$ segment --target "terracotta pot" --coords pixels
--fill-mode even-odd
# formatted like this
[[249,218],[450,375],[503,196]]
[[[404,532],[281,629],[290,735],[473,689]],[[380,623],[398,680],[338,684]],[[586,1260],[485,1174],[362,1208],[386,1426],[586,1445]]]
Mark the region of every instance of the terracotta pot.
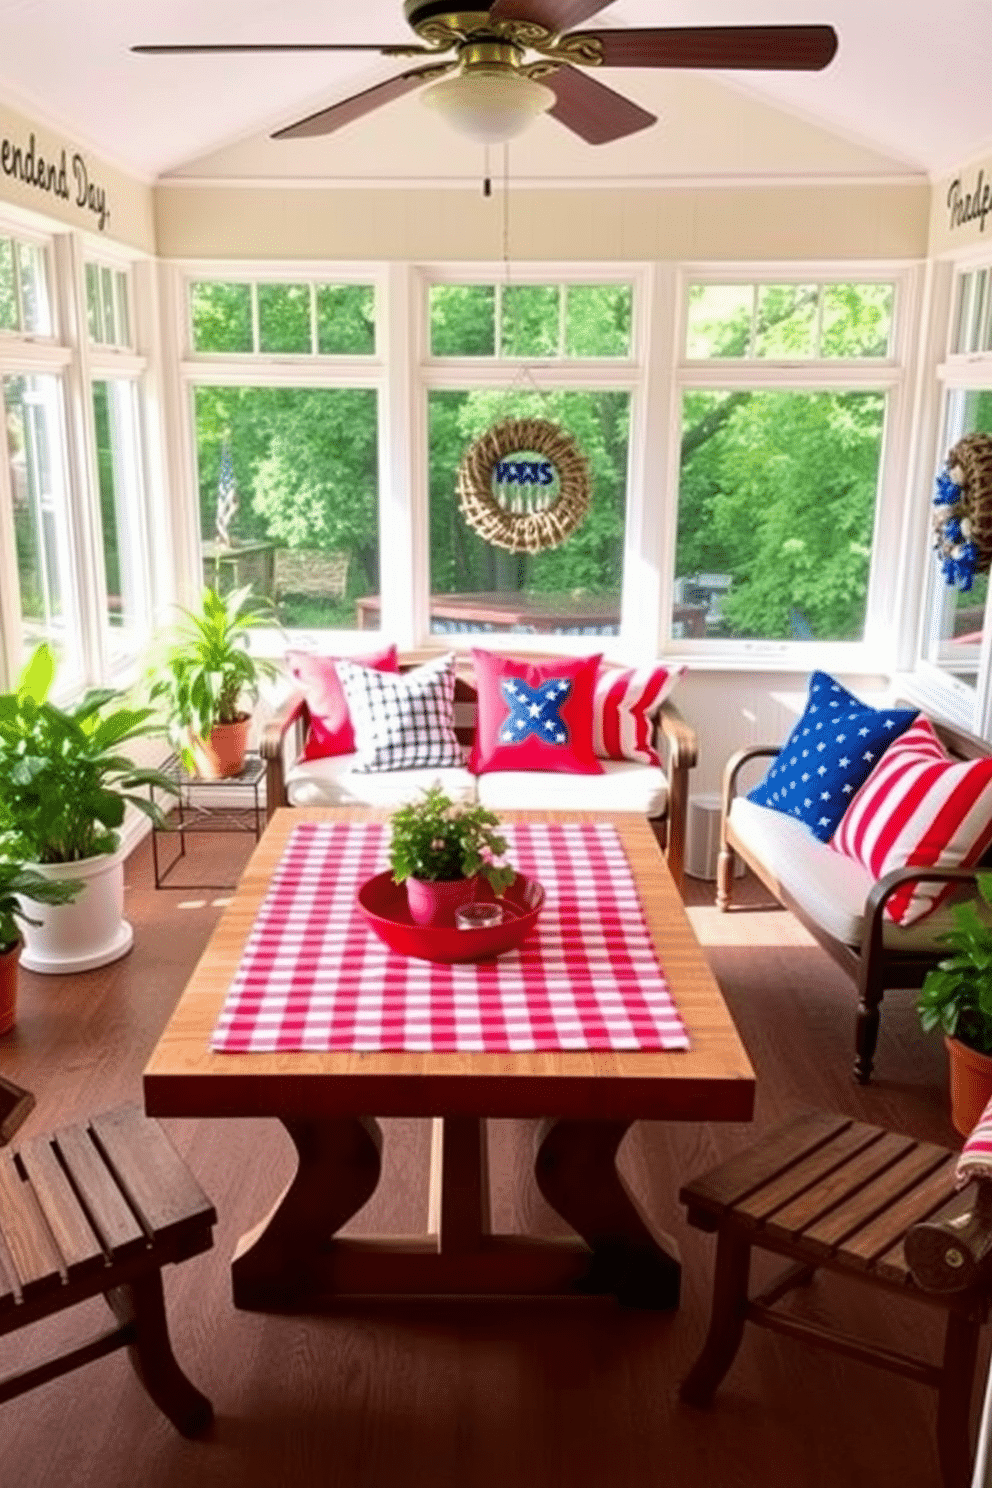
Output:
[[414,923],[423,926],[438,926],[453,927],[455,910],[475,897],[477,886],[477,876],[457,880],[425,881],[410,877],[406,879],[409,912]]
[[13,946],[5,950],[0,950],[0,1036],[8,1032],[15,1026],[20,943],[16,942]]
[[244,714],[232,723],[215,725],[206,741],[195,737],[191,743],[198,774],[205,779],[229,778],[240,774],[244,764],[251,721],[250,714]]
[[946,1035],[945,1046],[948,1052],[951,1117],[955,1129],[963,1136],[969,1135],[992,1096],[992,1056],[977,1051]]

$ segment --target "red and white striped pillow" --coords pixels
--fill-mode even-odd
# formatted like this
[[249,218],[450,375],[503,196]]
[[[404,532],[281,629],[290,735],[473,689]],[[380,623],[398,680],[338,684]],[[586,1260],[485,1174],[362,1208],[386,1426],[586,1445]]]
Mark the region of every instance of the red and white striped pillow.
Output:
[[992,1100],[983,1111],[976,1125],[967,1138],[956,1166],[955,1187],[960,1188],[973,1178],[986,1179],[992,1176]]
[[[992,841],[992,758],[969,761],[950,760],[928,719],[920,717],[889,746],[851,803],[830,843],[831,847],[865,865],[876,880],[889,871],[904,866],[972,867],[979,862]],[[899,924],[907,925],[931,913],[951,889],[936,882],[908,883],[888,899],[885,912]]]
[[601,665],[595,684],[593,706],[593,747],[597,757],[659,765],[659,756],[652,743],[655,715],[687,669],[685,665],[670,668],[658,664],[647,667],[626,669]]

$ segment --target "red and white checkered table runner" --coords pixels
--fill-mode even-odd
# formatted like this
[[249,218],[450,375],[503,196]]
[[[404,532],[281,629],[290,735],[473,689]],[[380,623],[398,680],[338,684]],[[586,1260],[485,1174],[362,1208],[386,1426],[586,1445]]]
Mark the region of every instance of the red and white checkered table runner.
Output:
[[389,949],[365,923],[355,897],[363,881],[388,867],[388,828],[376,823],[311,823],[295,827],[251,933],[210,1044],[216,1052],[335,1051],[521,1052],[540,1050],[682,1050],[689,1040],[658,963],[628,861],[615,828],[605,824],[529,824],[504,826],[510,862],[543,885],[547,899],[536,929],[520,948],[486,962],[438,964],[403,956]]

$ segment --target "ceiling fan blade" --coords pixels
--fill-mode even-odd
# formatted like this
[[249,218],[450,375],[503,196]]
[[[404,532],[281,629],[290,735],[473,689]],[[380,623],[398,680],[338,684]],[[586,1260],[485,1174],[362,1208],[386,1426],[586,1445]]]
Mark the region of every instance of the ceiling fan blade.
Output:
[[360,51],[372,51],[385,55],[409,56],[434,55],[433,49],[413,44],[397,43],[283,43],[151,44],[131,46],[130,52],[148,55],[315,52]]
[[637,132],[657,122],[657,117],[601,82],[589,73],[565,65],[554,73],[540,80],[555,92],[557,100],[548,113],[591,145],[607,143]]
[[490,19],[503,21],[512,20],[533,22],[556,35],[576,27],[605,8],[613,0],[496,0],[489,8]]
[[838,39],[833,27],[818,25],[717,27],[610,30],[580,33],[600,43],[603,65],[625,67],[697,68],[756,70],[821,70],[831,61],[837,51]]
[[458,65],[452,61],[405,72],[304,118],[275,132],[271,137],[278,140],[305,138],[330,134],[429,81],[438,79]]

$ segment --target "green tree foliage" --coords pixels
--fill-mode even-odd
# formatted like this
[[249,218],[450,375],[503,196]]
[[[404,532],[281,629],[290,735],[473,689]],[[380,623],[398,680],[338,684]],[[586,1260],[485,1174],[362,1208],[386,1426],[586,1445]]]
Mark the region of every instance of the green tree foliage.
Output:
[[[724,634],[744,638],[850,640],[862,637],[885,410],[884,396],[869,392],[739,391],[690,392],[684,398],[676,574],[716,573],[730,576],[732,585],[722,604]],[[705,357],[879,356],[886,351],[891,317],[890,285],[765,285],[749,300],[742,285],[698,289],[690,302],[690,343]]]
[[377,593],[379,581],[377,495],[378,486],[376,393],[365,389],[224,388],[202,386],[195,390],[202,532],[213,536],[221,450],[225,438],[229,438],[240,503],[234,531],[241,540],[272,539],[289,548],[347,549],[358,569],[356,593]]
[[684,423],[689,440],[693,430],[709,426],[713,432],[692,450],[682,470],[677,573],[715,572],[732,576],[733,585],[722,606],[731,635],[790,639],[806,627],[818,639],[855,639],[862,634],[885,401],[871,393],[759,393],[739,394],[722,423],[718,416],[735,394],[695,393],[685,396]]

